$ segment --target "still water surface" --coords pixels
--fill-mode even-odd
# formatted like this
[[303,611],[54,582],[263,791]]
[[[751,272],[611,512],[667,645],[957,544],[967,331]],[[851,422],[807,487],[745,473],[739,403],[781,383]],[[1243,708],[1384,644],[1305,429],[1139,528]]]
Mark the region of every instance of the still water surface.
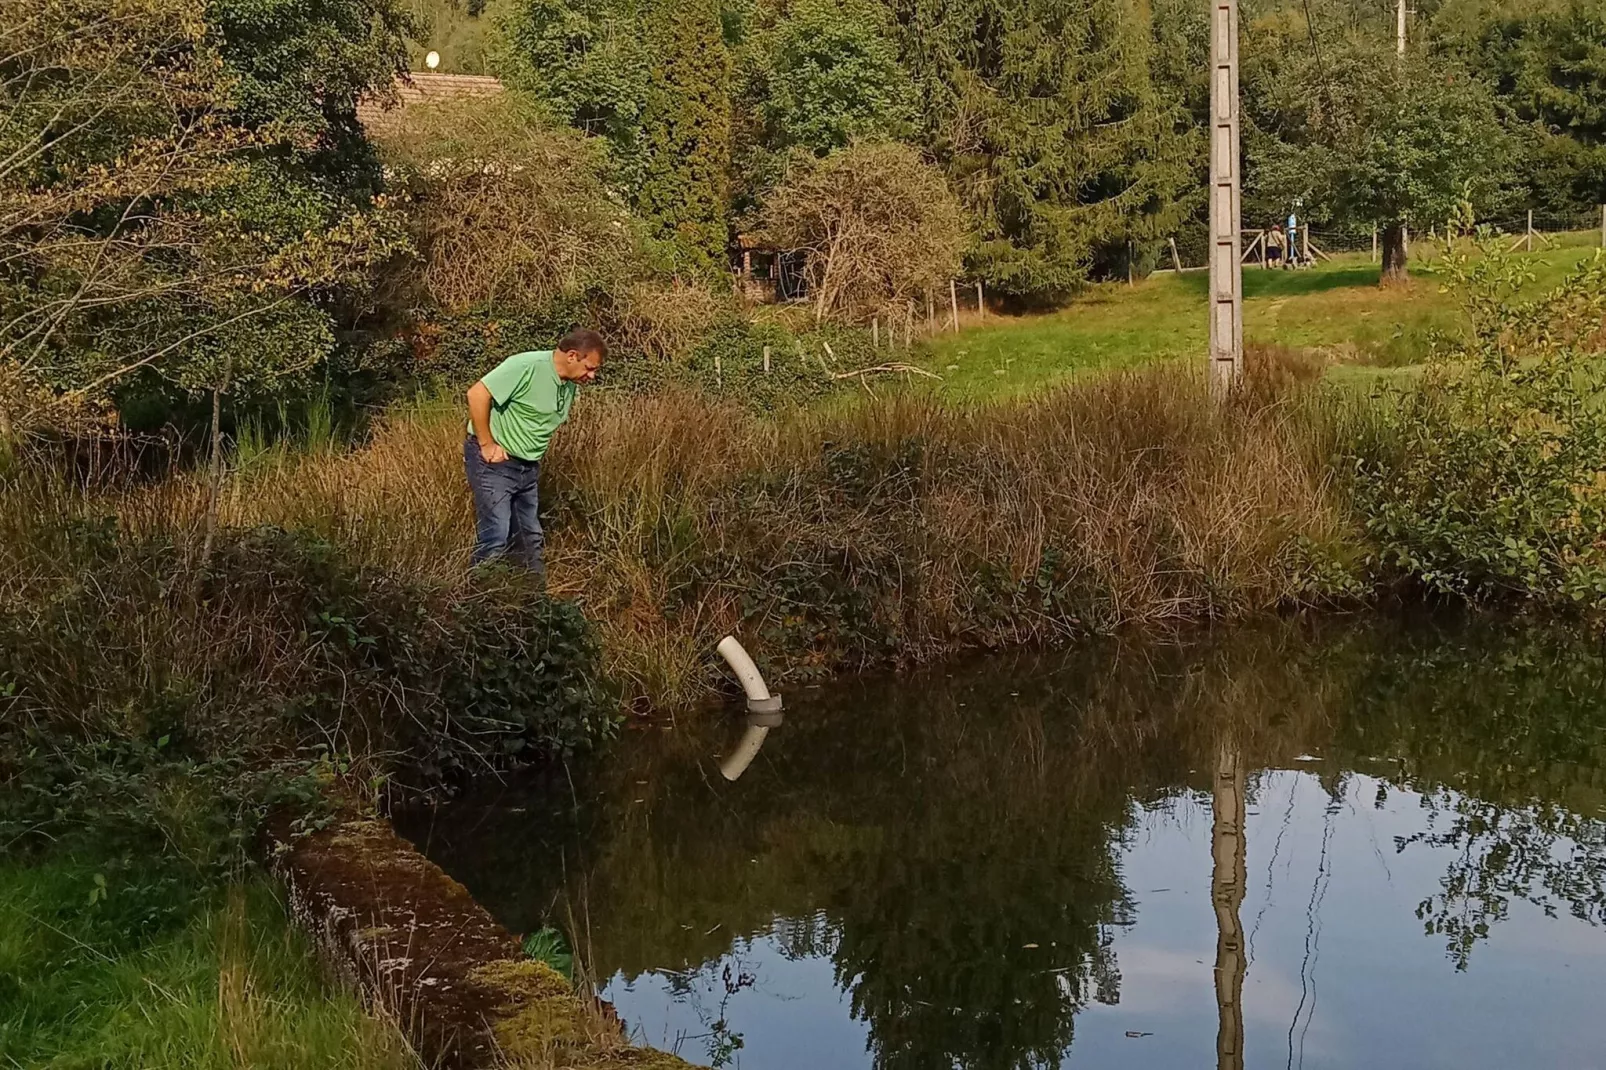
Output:
[[1475,624],[1290,625],[1171,646],[1102,645],[1056,655],[1010,655],[787,694],[788,717],[737,783],[722,779],[715,762],[740,736],[740,715],[629,735],[601,765],[477,790],[464,801],[404,820],[406,830],[516,932],[559,926],[637,1038],[699,1062],[760,1070],[958,1067],[1606,1068],[1606,666],[1599,643],[1490,622]]

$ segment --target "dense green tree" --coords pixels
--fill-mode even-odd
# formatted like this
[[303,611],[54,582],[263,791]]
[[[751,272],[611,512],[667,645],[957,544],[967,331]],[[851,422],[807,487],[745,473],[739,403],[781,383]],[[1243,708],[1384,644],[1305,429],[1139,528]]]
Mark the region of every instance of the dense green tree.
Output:
[[497,69],[508,82],[543,102],[558,119],[609,142],[618,177],[652,237],[668,244],[679,268],[704,272],[723,264],[729,226],[733,91],[731,54],[727,46],[724,12],[710,0],[668,0],[640,5],[631,0],[514,0],[498,14]]
[[[795,148],[823,155],[859,137],[910,139],[943,168],[965,207],[973,240],[967,263],[1000,296],[1023,302],[1055,301],[1093,275],[1125,272],[1181,229],[1202,224],[1209,31],[1204,10],[1179,0],[1133,5],[1110,0],[730,0],[720,6],[627,0],[510,0],[501,33],[508,78],[548,100],[560,119],[609,139],[634,202],[654,232],[716,264],[728,224],[751,224]],[[1393,9],[1368,0],[1244,0],[1243,33],[1247,213],[1277,217],[1301,194],[1318,222],[1434,225],[1469,195],[1481,217],[1523,206],[1576,213],[1606,197],[1606,18],[1599,0],[1451,0],[1422,3],[1412,17],[1407,59],[1395,65]],[[1468,154],[1469,136],[1490,134],[1489,108],[1505,130]],[[1473,80],[1435,88],[1461,70]],[[1389,119],[1389,101],[1406,107]]]
[[[29,0],[0,0],[0,30],[13,52],[0,69],[0,106],[8,115],[0,141],[0,405],[0,424],[16,430],[124,409],[139,398],[162,420],[182,400],[211,394],[264,400],[307,379],[335,349],[337,300],[361,288],[368,267],[391,252],[397,237],[384,218],[341,196],[339,175],[316,170],[322,154],[340,143],[323,122],[340,110],[333,97],[310,111],[262,103],[250,80],[229,63],[230,38],[197,0],[140,0],[115,15],[96,0],[55,0],[41,8]],[[357,84],[363,73],[302,67],[285,85],[303,78]],[[393,67],[357,65],[387,88]]]
[[802,149],[822,156],[858,138],[877,140],[908,137],[915,131],[916,103],[912,82],[901,64],[886,9],[876,0],[810,0],[782,6],[765,0],[726,22],[734,30],[734,71],[732,207],[738,218],[748,217],[783,176],[792,151]]
[[[1524,206],[1552,214],[1583,216],[1606,197],[1606,79],[1606,7],[1597,0],[1432,0],[1412,6],[1405,65],[1435,69],[1449,61],[1488,86],[1507,138],[1508,158],[1493,174],[1494,183],[1477,206],[1481,218],[1519,215]],[[1311,96],[1333,80],[1346,52],[1359,48],[1392,54],[1395,40],[1394,8],[1362,0],[1250,0],[1244,5],[1243,86],[1246,114],[1246,215],[1279,216],[1286,208],[1286,189],[1264,182],[1258,166],[1299,141],[1286,135],[1308,110]]]
[[1257,147],[1256,174],[1261,191],[1279,195],[1285,204],[1304,199],[1313,217],[1378,226],[1382,235],[1384,282],[1400,281],[1406,275],[1406,228],[1441,224],[1466,201],[1476,204],[1493,188],[1505,158],[1505,142],[1488,89],[1455,64],[1413,56],[1405,60],[1370,45],[1359,44],[1291,65],[1299,75],[1277,89],[1276,125]]
[[323,190],[364,199],[381,188],[378,162],[356,118],[357,101],[372,89],[387,91],[394,77],[407,68],[405,38],[418,28],[398,0],[208,0],[204,10],[211,39],[229,84],[228,119],[252,129],[273,128],[275,155]]
[[1597,0],[1563,0],[1546,4],[1463,6],[1441,9],[1432,26],[1444,46],[1491,83],[1509,112],[1509,118],[1523,150],[1512,175],[1513,184],[1526,186],[1530,205],[1551,212],[1576,212],[1606,201],[1606,5]]
[[638,213],[653,237],[671,243],[680,267],[703,273],[723,266],[728,239],[732,145],[732,65],[720,12],[713,0],[663,0],[647,20],[653,58],[652,77],[643,114],[644,172],[636,199]]
[[884,10],[864,0],[797,0],[766,41],[768,94],[761,106],[773,149],[804,147],[819,156],[846,146],[852,139],[898,137],[911,131],[915,115],[912,83],[900,65],[895,44],[883,33]]
[[644,177],[643,118],[652,84],[652,60],[648,43],[639,29],[644,15],[630,0],[512,0],[497,16],[498,41],[494,49],[494,66],[507,83],[543,102],[558,119],[591,135],[607,139],[621,181],[634,192]]
[[1128,240],[1162,236],[1181,220],[1181,197],[1195,182],[1197,139],[1189,137],[1187,118],[1176,100],[1160,97],[1152,80],[1153,26],[1146,7],[1108,0],[891,0],[900,27],[902,53],[921,93],[925,140],[950,173],[978,233],[970,265],[998,293],[1022,300],[1049,300],[1080,286],[1099,255],[1126,248]]

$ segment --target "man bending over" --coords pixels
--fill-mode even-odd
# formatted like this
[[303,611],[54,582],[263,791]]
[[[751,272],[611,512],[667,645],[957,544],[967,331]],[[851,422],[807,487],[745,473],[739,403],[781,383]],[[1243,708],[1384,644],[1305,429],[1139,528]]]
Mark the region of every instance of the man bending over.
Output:
[[568,419],[579,384],[593,382],[606,355],[606,343],[596,331],[580,329],[562,336],[555,350],[516,353],[491,370],[468,390],[469,434],[464,447],[464,462],[476,512],[477,538],[472,560],[477,564],[505,555],[543,575],[543,535],[538,512],[538,485],[541,463],[554,432]]

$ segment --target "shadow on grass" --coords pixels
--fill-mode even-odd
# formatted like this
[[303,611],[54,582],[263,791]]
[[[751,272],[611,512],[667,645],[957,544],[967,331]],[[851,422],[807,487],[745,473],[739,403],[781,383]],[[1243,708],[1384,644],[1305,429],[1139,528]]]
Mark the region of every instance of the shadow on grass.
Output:
[[[1374,287],[1378,285],[1380,272],[1376,265],[1362,264],[1306,270],[1265,270],[1256,265],[1245,265],[1243,272],[1245,297],[1249,298],[1264,297],[1290,297],[1305,296],[1345,288]],[[1208,294],[1208,272],[1188,272],[1180,277],[1179,284],[1202,299]]]

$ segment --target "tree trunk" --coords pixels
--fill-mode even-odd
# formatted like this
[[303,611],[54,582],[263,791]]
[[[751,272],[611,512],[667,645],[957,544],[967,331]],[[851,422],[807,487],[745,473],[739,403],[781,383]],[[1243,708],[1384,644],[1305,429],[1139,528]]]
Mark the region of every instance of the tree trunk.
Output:
[[1382,239],[1382,259],[1381,282],[1384,286],[1402,284],[1408,281],[1407,254],[1404,223],[1394,222],[1384,227],[1381,233]]

